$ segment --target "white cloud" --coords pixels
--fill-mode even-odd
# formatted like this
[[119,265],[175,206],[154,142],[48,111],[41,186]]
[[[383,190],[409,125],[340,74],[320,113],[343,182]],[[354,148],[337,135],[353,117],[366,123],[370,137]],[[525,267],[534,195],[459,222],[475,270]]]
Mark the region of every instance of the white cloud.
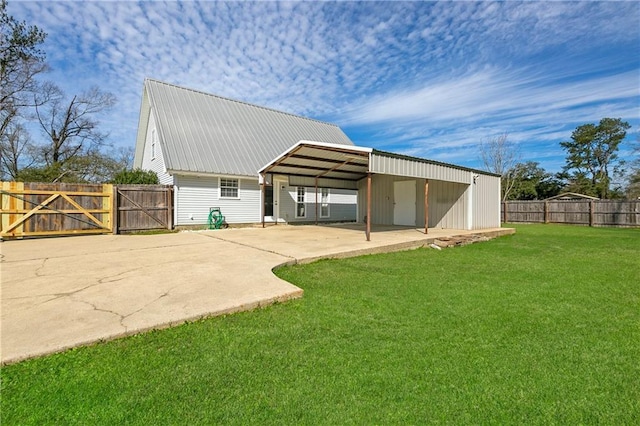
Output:
[[110,121],[120,124],[112,133],[116,144],[133,145],[143,78],[150,77],[294,113],[338,122],[367,142],[388,149],[463,160],[479,138],[506,131],[519,141],[540,140],[542,146],[581,120],[598,120],[601,115],[631,117],[638,104],[638,57],[630,54],[640,44],[638,32],[640,7],[639,3],[575,2],[316,2],[107,2],[9,1],[9,12],[49,32],[45,49],[54,71],[49,76],[71,94],[95,84],[115,93],[120,100]]

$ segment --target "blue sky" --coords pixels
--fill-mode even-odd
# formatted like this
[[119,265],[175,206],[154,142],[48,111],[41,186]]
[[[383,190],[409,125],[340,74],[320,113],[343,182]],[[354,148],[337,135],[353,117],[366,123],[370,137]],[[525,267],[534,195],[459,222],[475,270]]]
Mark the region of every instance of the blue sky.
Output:
[[521,161],[537,161],[550,172],[562,169],[565,155],[558,142],[569,139],[576,126],[606,117],[621,118],[633,126],[620,152],[623,157],[631,155],[630,143],[638,140],[640,125],[640,2],[299,2],[243,2],[23,1],[9,0],[8,13],[49,33],[44,48],[52,70],[45,77],[73,95],[95,84],[117,96],[117,106],[101,119],[113,145],[134,147],[143,80],[147,77],[338,124],[356,144],[473,167],[481,168],[479,143],[504,134],[518,146]]

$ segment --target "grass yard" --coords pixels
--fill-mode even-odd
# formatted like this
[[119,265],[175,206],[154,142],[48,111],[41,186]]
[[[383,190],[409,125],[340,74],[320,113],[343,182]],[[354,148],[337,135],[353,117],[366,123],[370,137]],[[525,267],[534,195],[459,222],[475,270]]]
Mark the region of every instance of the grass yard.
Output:
[[305,289],[305,298],[255,311],[201,321],[24,362],[1,368],[1,424],[364,424],[591,424],[634,425],[640,423],[640,230],[542,225],[517,225],[517,234],[478,244],[439,251],[428,249],[327,261],[280,269],[277,275]]

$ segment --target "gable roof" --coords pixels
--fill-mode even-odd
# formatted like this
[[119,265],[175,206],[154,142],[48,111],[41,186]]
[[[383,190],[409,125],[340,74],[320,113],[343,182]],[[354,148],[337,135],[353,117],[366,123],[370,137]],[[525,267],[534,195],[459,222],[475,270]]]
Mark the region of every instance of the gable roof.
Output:
[[547,200],[574,200],[578,199],[595,200],[599,200],[599,198],[583,194],[576,193],[572,192],[566,192],[544,199]]
[[255,176],[262,166],[299,141],[307,139],[330,143],[353,146],[352,142],[338,126],[186,88],[150,79],[145,79],[136,146],[134,166],[140,168],[149,118],[153,114],[157,130],[159,144],[163,154],[166,169],[171,173],[182,172],[209,173],[248,176]]

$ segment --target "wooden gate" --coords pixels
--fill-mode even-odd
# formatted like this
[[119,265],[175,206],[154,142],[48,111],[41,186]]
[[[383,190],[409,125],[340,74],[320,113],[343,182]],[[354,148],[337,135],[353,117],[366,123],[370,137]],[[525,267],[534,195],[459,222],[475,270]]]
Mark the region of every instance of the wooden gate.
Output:
[[173,229],[173,210],[172,206],[173,196],[173,186],[157,185],[116,185],[115,191],[114,232],[124,232],[159,229]]
[[0,238],[20,238],[24,237],[108,233],[112,232],[111,215],[113,207],[113,186],[108,184],[101,185],[89,184],[41,183],[2,182],[0,205]]

